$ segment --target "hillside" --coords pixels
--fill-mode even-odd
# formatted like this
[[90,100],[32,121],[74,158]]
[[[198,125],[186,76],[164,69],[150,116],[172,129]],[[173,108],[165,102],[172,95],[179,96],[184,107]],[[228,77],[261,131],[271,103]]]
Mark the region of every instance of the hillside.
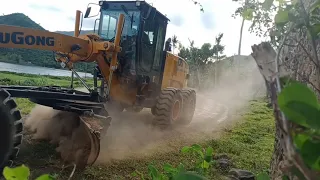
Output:
[[[65,34],[66,35],[73,36],[74,35],[74,31],[54,31],[57,33]],[[81,30],[80,34],[84,34],[93,33],[93,30]]]
[[[53,58],[53,53],[50,51],[36,50],[12,48],[0,48],[0,62],[7,62],[17,64],[24,64],[40,66],[44,67],[57,68],[61,68],[60,64],[56,62]],[[21,13],[14,13],[8,15],[0,16],[0,24],[17,26],[30,28],[37,29],[46,30],[27,16]],[[85,63],[78,63],[75,68],[79,71],[83,71],[92,72],[93,64],[89,64],[87,67]],[[61,32],[62,34],[66,33]]]

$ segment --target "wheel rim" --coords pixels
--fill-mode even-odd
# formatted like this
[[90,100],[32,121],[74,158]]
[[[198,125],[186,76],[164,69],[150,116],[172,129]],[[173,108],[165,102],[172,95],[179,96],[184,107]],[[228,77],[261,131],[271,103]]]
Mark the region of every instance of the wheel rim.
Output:
[[180,114],[180,110],[181,108],[180,107],[181,105],[179,100],[177,100],[173,103],[172,112],[172,117],[173,121],[177,120],[178,119]]

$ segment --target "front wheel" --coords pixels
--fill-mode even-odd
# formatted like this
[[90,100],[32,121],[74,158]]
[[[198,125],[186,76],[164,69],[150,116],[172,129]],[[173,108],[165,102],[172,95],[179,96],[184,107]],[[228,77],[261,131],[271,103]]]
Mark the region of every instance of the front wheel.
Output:
[[5,90],[0,88],[0,169],[2,170],[11,161],[16,157],[19,151],[19,146],[22,142],[22,138],[23,124],[22,124],[20,111],[16,110],[17,106],[14,100],[11,98],[9,93]]

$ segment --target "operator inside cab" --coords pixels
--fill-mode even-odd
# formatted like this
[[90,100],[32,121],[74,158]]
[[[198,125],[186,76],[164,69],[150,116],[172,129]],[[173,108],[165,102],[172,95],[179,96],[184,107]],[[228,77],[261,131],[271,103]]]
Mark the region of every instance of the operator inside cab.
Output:
[[172,46],[171,42],[172,42],[171,38],[167,38],[169,39],[165,42],[165,51],[167,51],[171,52],[172,50]]

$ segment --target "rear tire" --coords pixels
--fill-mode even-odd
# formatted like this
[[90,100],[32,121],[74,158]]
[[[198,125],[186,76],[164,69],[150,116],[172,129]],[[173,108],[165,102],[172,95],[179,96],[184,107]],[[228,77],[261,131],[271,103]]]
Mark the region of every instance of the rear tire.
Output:
[[5,166],[11,166],[12,162],[17,156],[19,152],[19,146],[22,142],[22,137],[23,125],[22,123],[20,111],[16,110],[17,106],[15,102],[7,91],[3,89],[0,89],[0,167],[1,171]]
[[190,89],[184,89],[183,91],[182,89],[183,103],[183,111],[180,122],[181,124],[186,125],[190,124],[193,118],[195,110],[196,104],[196,92],[194,90]]
[[156,104],[154,108],[154,114],[155,116],[152,124],[162,129],[166,129],[167,128],[175,125],[178,124],[181,119],[182,108],[183,102],[183,98],[179,89],[173,88],[167,88],[162,90],[157,100]]

